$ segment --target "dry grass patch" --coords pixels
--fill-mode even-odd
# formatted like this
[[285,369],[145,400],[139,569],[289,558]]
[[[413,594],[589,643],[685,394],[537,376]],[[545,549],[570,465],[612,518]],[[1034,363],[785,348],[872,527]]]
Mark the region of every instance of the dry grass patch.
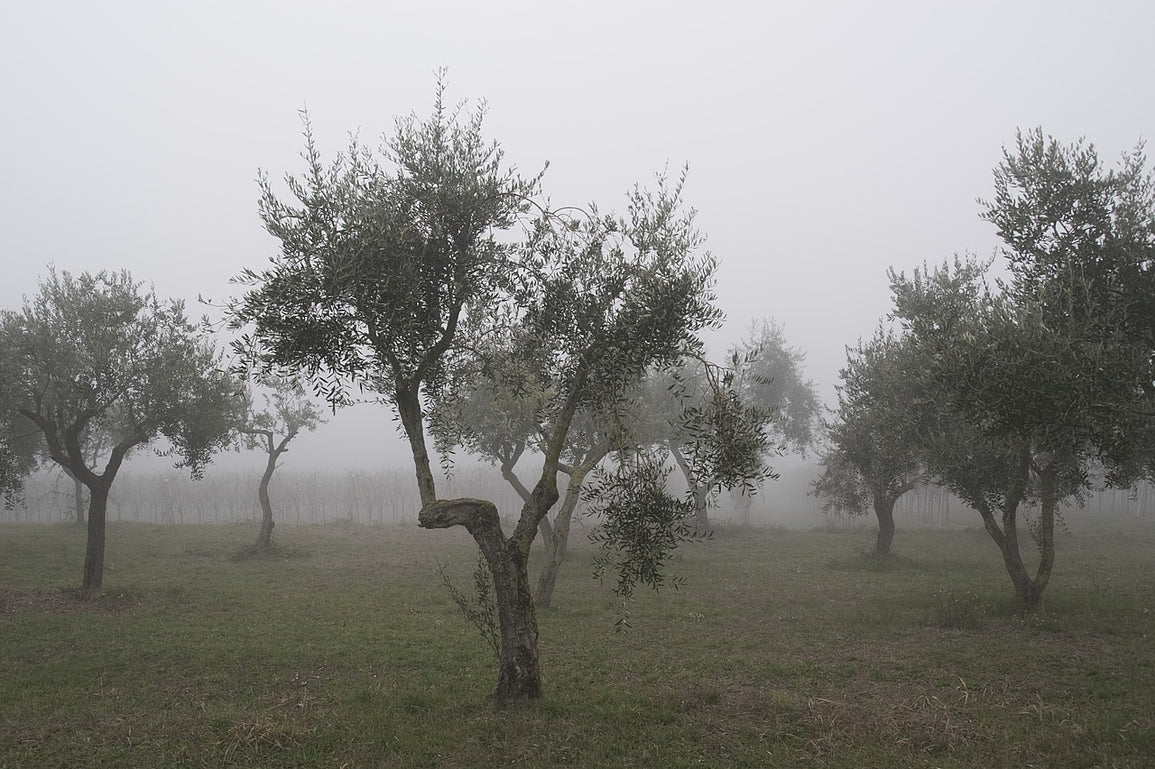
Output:
[[95,595],[76,588],[48,588],[0,589],[0,614],[29,613],[63,614],[74,613],[131,614],[144,602],[142,596],[133,591],[102,592]]

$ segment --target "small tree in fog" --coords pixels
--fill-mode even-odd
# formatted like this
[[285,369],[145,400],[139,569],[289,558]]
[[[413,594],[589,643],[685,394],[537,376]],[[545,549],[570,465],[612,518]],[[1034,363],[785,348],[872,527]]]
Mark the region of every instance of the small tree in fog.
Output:
[[820,403],[813,381],[804,378],[805,351],[789,346],[783,327],[771,319],[751,321],[746,337],[731,348],[731,357],[738,362],[736,385],[746,400],[768,412],[771,418],[767,425],[773,444],[781,444],[803,454],[814,443],[814,433],[820,417]]
[[[20,313],[5,312],[0,325],[7,391],[4,405],[9,419],[22,418],[42,435],[49,458],[80,480],[89,490],[88,533],[82,588],[90,593],[100,590],[103,575],[106,508],[111,485],[124,460],[134,451],[163,437],[172,444],[165,453],[177,456],[177,464],[198,476],[215,451],[226,446],[241,398],[235,381],[219,369],[213,348],[185,318],[181,301],[160,301],[152,290],[143,291],[127,272],[72,275],[52,270]],[[109,449],[103,470],[90,465],[84,441],[86,435],[108,435]]]
[[281,457],[301,431],[313,431],[323,420],[321,410],[304,389],[299,380],[293,377],[266,376],[257,378],[263,389],[261,395],[265,408],[255,408],[251,393],[248,398],[249,408],[244,420],[236,430],[244,437],[244,444],[250,449],[263,451],[266,457],[266,464],[258,486],[258,499],[262,513],[262,521],[255,547],[259,552],[270,548],[274,521],[269,487]]
[[923,465],[919,451],[918,431],[927,427],[918,423],[918,405],[923,396],[919,388],[923,372],[910,341],[881,330],[869,342],[847,350],[848,363],[840,372],[841,383],[838,387],[838,405],[827,427],[828,446],[821,451],[822,472],[813,485],[813,493],[822,499],[824,511],[860,515],[872,509],[879,523],[875,551],[879,555],[890,553],[895,531],[894,507],[899,497],[913,488],[923,475]]
[[719,366],[698,358],[686,358],[680,365],[656,372],[639,386],[640,414],[635,420],[639,439],[666,450],[684,478],[692,504],[697,532],[709,531],[711,501],[720,489],[732,485],[720,482],[722,475],[744,479],[734,487],[742,499],[750,500],[763,479],[778,477],[766,464],[769,454],[781,454],[780,401],[766,402],[751,386],[755,376],[749,371],[756,351],[732,349],[727,366]]
[[[40,465],[43,454],[40,444],[39,431],[21,415],[5,407],[0,417],[4,421],[0,428],[0,493],[4,498],[5,508],[10,509],[23,499],[25,479]],[[4,393],[11,392],[5,374],[0,374],[0,379],[4,380]]]
[[[1055,520],[1060,501],[1087,488],[1092,465],[1104,460],[1118,483],[1149,454],[1155,411],[1155,185],[1140,151],[1125,155],[1118,169],[1105,172],[1093,147],[1082,142],[1064,146],[1036,131],[1021,135],[995,171],[995,200],[986,204],[982,217],[998,226],[1010,275],[990,286],[984,281],[985,265],[962,260],[933,269],[916,270],[911,277],[891,273],[896,312],[925,361],[922,385],[939,418],[954,427],[949,441],[942,430],[930,433],[923,449],[930,474],[976,508],[1002,555],[1020,606],[1036,606],[1047,586],[1055,558]],[[1036,501],[1040,512],[1029,530],[1039,549],[1039,564],[1032,575],[1023,563],[1017,530],[1020,505]]]
[[[737,362],[736,386],[743,399],[766,414],[767,444],[780,454],[788,450],[804,455],[813,444],[820,418],[821,406],[813,381],[804,378],[805,352],[788,344],[783,327],[770,318],[751,321],[746,337],[731,348],[731,358]],[[752,497],[742,493],[738,498],[743,513],[742,518],[748,522]]]

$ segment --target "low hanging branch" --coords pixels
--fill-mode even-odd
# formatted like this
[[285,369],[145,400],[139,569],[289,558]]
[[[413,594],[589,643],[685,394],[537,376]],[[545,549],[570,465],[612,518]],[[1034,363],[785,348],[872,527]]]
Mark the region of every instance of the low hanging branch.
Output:
[[[600,544],[603,551],[595,558],[594,576],[601,581],[608,570],[617,573],[616,594],[628,600],[640,584],[658,591],[666,582],[664,565],[677,546],[684,542],[710,536],[698,533],[693,524],[695,507],[692,500],[675,498],[666,491],[667,468],[664,453],[647,453],[635,455],[621,461],[613,471],[599,471],[585,493],[592,514],[601,518],[602,522],[590,535],[591,540]],[[675,576],[671,583],[676,589],[683,579]]]

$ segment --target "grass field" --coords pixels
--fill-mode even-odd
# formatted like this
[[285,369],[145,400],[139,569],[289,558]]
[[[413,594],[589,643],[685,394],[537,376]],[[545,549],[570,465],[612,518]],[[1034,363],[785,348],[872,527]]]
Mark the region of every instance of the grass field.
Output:
[[685,546],[672,567],[688,581],[679,592],[642,593],[631,606],[629,634],[614,632],[617,605],[608,589],[589,579],[592,546],[579,539],[556,590],[556,607],[540,615],[547,696],[537,705],[500,712],[487,699],[495,678],[491,651],[455,608],[436,571],[440,562],[467,589],[476,551],[464,532],[424,532],[413,527],[340,524],[279,528],[275,556],[241,558],[256,526],[110,525],[104,597],[82,603],[66,588],[79,582],[84,536],[76,527],[0,525],[0,767],[554,767],[795,767],[1135,767],[1155,765],[1155,521],[1087,518],[1072,522],[1060,541],[1055,575],[1040,611],[1021,616],[1010,607],[1010,586],[993,545],[982,530],[899,530],[894,558],[864,556],[872,535],[863,529],[721,529],[712,541]]

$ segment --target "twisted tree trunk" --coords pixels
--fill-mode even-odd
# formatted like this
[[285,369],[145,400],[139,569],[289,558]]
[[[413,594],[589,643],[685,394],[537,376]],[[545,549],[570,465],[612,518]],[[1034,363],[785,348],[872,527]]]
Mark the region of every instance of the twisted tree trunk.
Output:
[[273,512],[269,490],[271,480],[276,468],[277,453],[269,452],[267,459],[267,463],[258,487],[258,498],[262,513],[262,521],[256,544],[257,550],[268,550],[272,543],[271,537],[275,524],[273,518]]
[[879,529],[876,540],[875,552],[878,556],[890,554],[896,529],[894,518],[894,508],[899,497],[914,487],[913,483],[901,484],[897,489],[876,489],[873,495],[873,506],[879,525]]
[[1057,467],[1051,463],[1038,471],[1041,506],[1039,540],[1040,560],[1034,576],[1030,575],[1023,561],[1019,542],[1017,524],[1017,510],[1026,490],[1029,474],[1028,460],[1024,458],[1021,482],[1007,496],[1003,506],[1001,528],[990,506],[980,504],[979,509],[986,529],[999,548],[1014,588],[1016,602],[1022,609],[1031,609],[1037,606],[1049,581],[1054,562],[1054,522],[1057,503]]
[[520,546],[517,538],[506,538],[502,530],[496,506],[487,500],[464,498],[437,501],[424,507],[419,514],[419,524],[425,528],[447,528],[461,524],[470,532],[482,551],[494,582],[500,628],[499,672],[495,698],[501,707],[517,701],[537,699],[541,696],[541,671],[538,650],[538,630],[527,570],[528,548]]

